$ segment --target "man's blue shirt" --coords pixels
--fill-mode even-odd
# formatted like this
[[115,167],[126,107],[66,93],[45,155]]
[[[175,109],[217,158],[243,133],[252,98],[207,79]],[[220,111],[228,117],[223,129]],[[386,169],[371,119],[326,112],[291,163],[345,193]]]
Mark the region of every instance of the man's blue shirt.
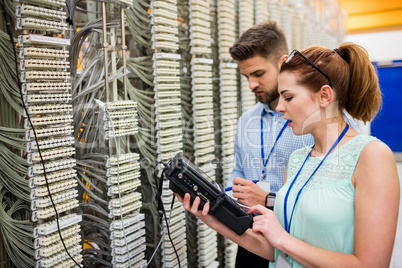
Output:
[[[262,112],[264,109],[263,116],[263,140],[265,158],[266,160],[276,139],[282,128],[286,122],[283,118],[283,114],[271,110],[268,105],[257,103],[240,117],[238,123],[234,147],[235,166],[227,182],[226,187],[232,186],[235,177],[240,177],[249,180],[256,180],[261,178],[263,167],[263,160],[261,154],[261,126],[260,121]],[[276,144],[274,149],[266,165],[266,175],[264,179],[270,182],[271,186],[271,192],[277,192],[282,186],[287,163],[291,153],[297,149],[314,144],[313,138],[310,134],[301,136],[294,135],[291,127],[287,126]]]

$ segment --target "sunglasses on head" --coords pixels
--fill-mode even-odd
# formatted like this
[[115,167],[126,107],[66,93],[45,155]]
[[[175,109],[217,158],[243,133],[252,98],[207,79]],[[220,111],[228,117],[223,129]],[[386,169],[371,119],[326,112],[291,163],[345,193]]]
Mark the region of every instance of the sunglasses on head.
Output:
[[326,77],[329,83],[330,87],[332,87],[332,83],[330,79],[327,74],[323,71],[315,64],[309,59],[305,56],[299,51],[295,49],[290,53],[290,54],[285,63],[287,63],[297,54],[301,56],[303,58],[313,67],[324,76]]

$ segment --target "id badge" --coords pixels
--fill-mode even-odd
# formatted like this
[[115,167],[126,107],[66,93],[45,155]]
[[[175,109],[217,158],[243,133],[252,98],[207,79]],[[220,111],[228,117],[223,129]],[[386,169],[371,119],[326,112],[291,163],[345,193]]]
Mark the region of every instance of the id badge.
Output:
[[268,193],[272,192],[270,190],[270,182],[266,181],[259,181],[255,184],[258,186],[266,192]]
[[290,262],[284,257],[282,253],[279,253],[278,256],[276,263],[276,268],[290,268],[291,266]]

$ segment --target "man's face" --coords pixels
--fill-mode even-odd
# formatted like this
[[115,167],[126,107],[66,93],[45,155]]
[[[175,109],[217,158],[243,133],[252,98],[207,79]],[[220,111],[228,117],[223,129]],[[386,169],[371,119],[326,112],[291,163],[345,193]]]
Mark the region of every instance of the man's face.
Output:
[[279,95],[277,90],[278,86],[277,80],[279,71],[279,65],[273,64],[270,60],[260,56],[253,56],[255,57],[238,62],[238,64],[241,74],[245,76],[248,80],[249,86],[252,91],[256,96],[258,101],[265,104],[269,105],[278,99]]

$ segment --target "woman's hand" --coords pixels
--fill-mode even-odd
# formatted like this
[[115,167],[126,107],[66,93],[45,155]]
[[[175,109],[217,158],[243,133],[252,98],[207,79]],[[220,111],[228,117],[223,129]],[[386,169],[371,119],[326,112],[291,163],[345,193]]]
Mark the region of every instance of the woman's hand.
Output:
[[281,225],[274,212],[264,206],[260,205],[257,205],[250,208],[249,213],[256,212],[262,215],[253,216],[253,225],[252,229],[254,233],[264,236],[269,242],[273,247],[278,248],[281,242],[288,234]]
[[179,201],[184,204],[183,205],[184,209],[185,209],[193,214],[210,227],[214,229],[214,223],[219,222],[215,217],[208,213],[210,208],[210,206],[209,202],[205,204],[202,210],[199,210],[200,198],[196,197],[192,205],[191,204],[190,202],[191,198],[190,194],[186,193],[183,198],[179,195],[175,193],[175,195]]

